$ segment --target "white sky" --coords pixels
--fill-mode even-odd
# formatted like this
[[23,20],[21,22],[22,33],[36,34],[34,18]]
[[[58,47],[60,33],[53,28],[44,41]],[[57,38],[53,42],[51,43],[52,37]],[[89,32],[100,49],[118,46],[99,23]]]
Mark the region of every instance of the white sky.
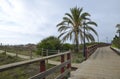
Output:
[[62,18],[66,12],[70,12],[70,8],[72,8],[76,6],[81,7],[79,8],[83,7],[83,9],[91,14],[91,19],[94,21],[99,25],[97,26],[99,27],[95,28],[99,34],[99,40],[101,41],[105,41],[106,43],[106,38],[108,38],[109,43],[115,35],[116,33],[116,27],[115,29],[116,24],[120,23],[120,4],[119,6],[120,0],[0,0],[0,43],[9,44],[22,44],[33,43],[37,43],[42,40],[42,39],[51,35],[58,36],[59,34],[57,31],[56,25],[62,20]]

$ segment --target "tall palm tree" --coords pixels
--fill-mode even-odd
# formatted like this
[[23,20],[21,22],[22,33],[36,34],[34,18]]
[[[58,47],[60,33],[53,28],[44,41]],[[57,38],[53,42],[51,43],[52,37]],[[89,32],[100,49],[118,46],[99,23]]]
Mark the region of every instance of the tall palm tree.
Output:
[[120,37],[120,24],[117,24],[116,27],[118,28],[117,33],[119,33],[119,39]]
[[82,12],[83,10],[83,8],[79,8],[75,7],[76,8],[71,8],[70,11],[72,13],[65,13],[65,15],[67,16],[63,17],[63,21],[61,22],[57,25],[58,29],[58,30],[61,34],[60,33],[59,38],[62,37],[63,42],[69,39],[70,39],[71,41],[72,39],[75,44],[75,51],[78,52],[79,52],[79,40],[83,40],[83,36],[84,38],[83,33],[83,25],[84,21],[88,21],[85,23],[86,27],[85,28],[87,32],[86,31],[85,35],[88,40],[94,40],[94,38],[90,32],[88,31],[92,31],[95,32],[96,35],[98,33],[91,27],[88,25],[98,25],[94,22],[90,21],[90,19],[86,17],[89,16],[90,16],[90,14],[86,12]]

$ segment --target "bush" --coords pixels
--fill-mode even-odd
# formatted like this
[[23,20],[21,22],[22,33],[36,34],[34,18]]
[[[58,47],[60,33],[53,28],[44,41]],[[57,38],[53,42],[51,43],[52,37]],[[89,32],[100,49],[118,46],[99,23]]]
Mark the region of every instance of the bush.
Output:
[[64,50],[74,49],[73,48],[73,46],[71,44],[67,43],[64,44],[63,43],[61,49]]
[[120,38],[117,36],[115,36],[112,42],[112,46],[120,49]]
[[57,50],[61,49],[61,42],[57,37],[51,36],[49,37],[48,37],[44,39],[39,43],[37,45],[37,54],[41,54],[42,48],[50,50]]

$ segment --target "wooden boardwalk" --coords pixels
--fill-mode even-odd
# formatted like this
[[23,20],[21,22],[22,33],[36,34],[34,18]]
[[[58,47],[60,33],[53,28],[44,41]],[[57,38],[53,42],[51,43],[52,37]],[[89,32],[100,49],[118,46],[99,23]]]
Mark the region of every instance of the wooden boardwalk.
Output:
[[80,64],[78,69],[75,71],[71,73],[71,78],[69,79],[120,79],[120,56],[110,49],[110,47],[100,47],[102,48],[98,48],[94,53],[94,54],[91,55],[89,59]]

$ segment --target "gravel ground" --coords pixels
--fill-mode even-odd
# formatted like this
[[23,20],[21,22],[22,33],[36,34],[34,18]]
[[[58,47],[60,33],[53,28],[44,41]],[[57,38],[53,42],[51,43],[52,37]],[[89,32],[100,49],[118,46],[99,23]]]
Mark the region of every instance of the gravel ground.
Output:
[[96,53],[92,54],[90,58],[79,65],[79,68],[75,71],[70,74],[72,74],[70,79],[120,79],[120,56],[115,53],[115,52],[110,49],[110,47],[100,47],[102,48],[98,48],[95,52]]

